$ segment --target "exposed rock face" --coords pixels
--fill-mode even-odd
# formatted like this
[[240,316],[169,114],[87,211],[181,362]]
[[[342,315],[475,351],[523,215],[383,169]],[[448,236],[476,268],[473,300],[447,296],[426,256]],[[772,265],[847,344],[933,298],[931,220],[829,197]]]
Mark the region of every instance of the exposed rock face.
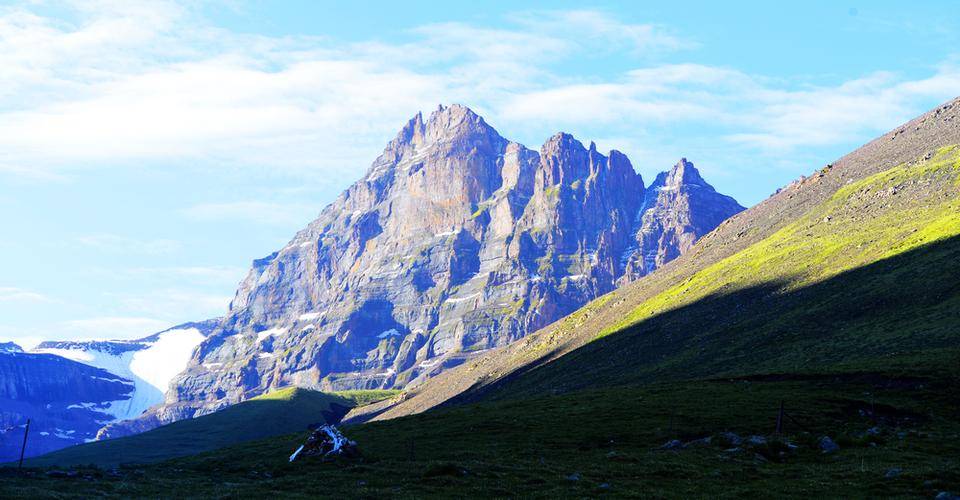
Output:
[[133,383],[106,371],[52,355],[7,351],[0,351],[0,464],[19,457],[26,420],[31,418],[31,427],[25,456],[34,456],[92,439],[104,422],[112,420],[109,410],[111,404],[128,399],[133,389]]
[[362,178],[325,209],[283,249],[257,261],[240,286],[227,317],[195,353],[188,369],[175,380],[164,407],[148,418],[168,421],[205,413],[277,387],[293,385],[324,390],[356,388],[399,387],[417,382],[484,350],[510,342],[552,322],[625,281],[639,278],[682,252],[726,218],[743,209],[733,199],[716,193],[685,160],[660,176],[648,190],[626,156],[614,150],[606,156],[566,134],[556,134],[537,152],[505,139],[469,109],[457,105],[439,108],[425,120],[420,114],[411,119]]
[[0,342],[0,352],[23,352],[23,350],[20,346],[13,342]]
[[627,259],[628,265],[623,281],[635,279],[648,273],[689,250],[699,237],[710,232],[725,220],[743,209],[733,198],[718,193],[700,175],[693,165],[683,157],[670,171],[660,173],[646,192],[640,227],[636,235],[639,251],[633,251]]

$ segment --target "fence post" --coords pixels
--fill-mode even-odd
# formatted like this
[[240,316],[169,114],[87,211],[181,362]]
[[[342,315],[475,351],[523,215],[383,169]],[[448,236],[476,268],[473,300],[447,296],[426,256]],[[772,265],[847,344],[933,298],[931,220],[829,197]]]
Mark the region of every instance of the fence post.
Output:
[[784,402],[785,401],[781,400],[777,417],[775,434],[778,436],[782,433],[783,418],[784,414]]
[[18,468],[18,471],[22,469],[22,465],[24,457],[25,449],[30,426],[30,419],[28,418],[27,420],[21,451]]

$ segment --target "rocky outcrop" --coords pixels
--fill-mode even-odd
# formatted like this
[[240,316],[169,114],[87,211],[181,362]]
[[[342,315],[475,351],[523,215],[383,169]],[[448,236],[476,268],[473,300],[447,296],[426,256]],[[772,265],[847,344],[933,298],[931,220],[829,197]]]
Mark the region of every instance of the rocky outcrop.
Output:
[[425,119],[420,113],[410,120],[364,175],[280,250],[256,262],[238,290],[228,314],[197,350],[187,370],[176,379],[163,407],[144,419],[169,421],[211,411],[277,387],[293,385],[324,390],[359,388],[401,387],[423,380],[480,352],[509,342],[547,325],[621,283],[641,277],[688,249],[695,240],[743,208],[730,198],[716,193],[685,159],[647,188],[625,155],[614,150],[605,155],[562,132],[549,139],[538,152],[504,138],[468,108],[456,105],[438,109]]
[[17,344],[13,342],[0,342],[0,352],[23,352],[23,349]]

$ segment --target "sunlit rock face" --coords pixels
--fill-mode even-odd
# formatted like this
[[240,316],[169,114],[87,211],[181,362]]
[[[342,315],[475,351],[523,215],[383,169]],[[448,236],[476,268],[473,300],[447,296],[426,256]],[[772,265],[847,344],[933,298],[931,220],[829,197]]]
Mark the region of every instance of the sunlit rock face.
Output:
[[407,123],[367,172],[279,251],[255,261],[219,327],[197,348],[187,370],[175,380],[164,405],[151,418],[167,421],[205,413],[279,386],[296,385],[320,390],[400,387],[416,382],[481,351],[510,342],[552,322],[628,280],[637,279],[690,248],[694,241],[743,208],[708,185],[685,159],[647,188],[625,155],[614,150],[605,155],[562,132],[550,138],[537,152],[505,139],[470,109],[456,105],[437,109],[426,120],[419,113]]

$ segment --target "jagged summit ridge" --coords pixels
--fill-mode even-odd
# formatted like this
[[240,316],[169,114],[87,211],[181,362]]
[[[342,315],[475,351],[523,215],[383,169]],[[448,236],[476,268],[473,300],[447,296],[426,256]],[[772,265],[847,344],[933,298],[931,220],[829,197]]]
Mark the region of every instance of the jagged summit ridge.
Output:
[[[426,118],[419,112],[406,123],[361,180],[352,185],[285,247],[254,264],[218,328],[198,349],[187,371],[176,380],[158,417],[167,421],[200,413],[279,387],[292,385],[325,390],[351,388],[400,387],[415,383],[492,347],[503,345],[546,325],[623,282],[647,274],[743,207],[711,190],[689,162],[681,162],[669,178],[674,191],[648,189],[626,155],[614,150],[605,155],[565,133],[555,134],[537,151],[506,139],[467,106],[453,105],[439,107]],[[718,200],[723,203],[705,216],[685,212],[700,210]]]

